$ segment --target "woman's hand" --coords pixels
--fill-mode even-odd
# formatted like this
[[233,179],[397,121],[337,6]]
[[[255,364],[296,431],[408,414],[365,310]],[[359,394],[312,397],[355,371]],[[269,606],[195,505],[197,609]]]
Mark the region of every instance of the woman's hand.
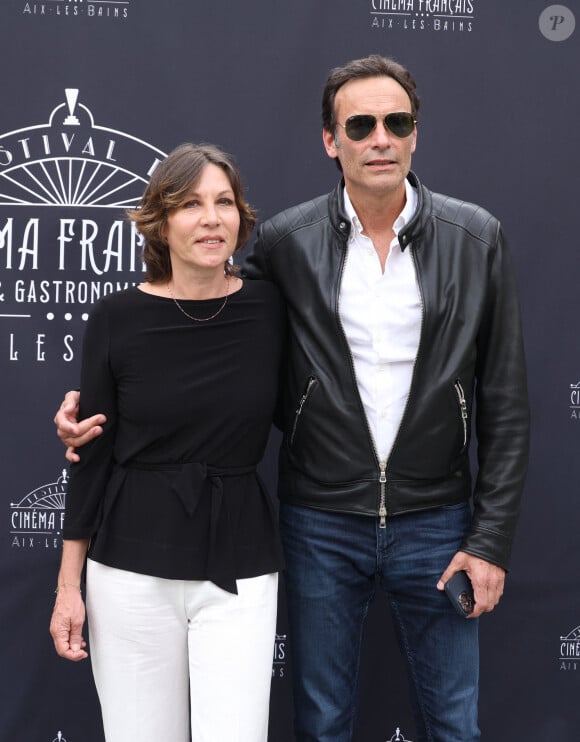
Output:
[[66,659],[77,662],[89,656],[85,650],[86,643],[82,636],[82,630],[85,619],[85,607],[80,588],[75,585],[64,583],[59,586],[50,624],[50,633],[53,639],[55,648],[58,655]]

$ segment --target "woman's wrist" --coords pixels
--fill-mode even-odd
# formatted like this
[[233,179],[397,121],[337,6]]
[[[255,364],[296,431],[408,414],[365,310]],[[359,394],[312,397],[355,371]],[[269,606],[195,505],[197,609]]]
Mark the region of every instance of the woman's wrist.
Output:
[[60,590],[65,589],[72,589],[77,590],[81,593],[81,587],[80,583],[67,581],[62,580],[58,582],[54,592],[58,594]]

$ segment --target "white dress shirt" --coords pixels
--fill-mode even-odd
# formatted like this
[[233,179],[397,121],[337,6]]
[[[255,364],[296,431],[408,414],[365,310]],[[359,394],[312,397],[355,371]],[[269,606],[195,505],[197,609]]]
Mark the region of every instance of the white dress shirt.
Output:
[[[383,464],[387,461],[401,422],[410,388],[414,364],[419,344],[422,319],[422,305],[410,243],[403,252],[396,237],[392,241],[383,274],[378,256],[370,238],[363,234],[363,228],[345,189],[344,194],[345,210],[352,223],[340,292],[339,314],[352,354],[358,387],[379,460]],[[396,236],[414,214],[417,203],[417,192],[406,179],[406,204],[392,226]]]

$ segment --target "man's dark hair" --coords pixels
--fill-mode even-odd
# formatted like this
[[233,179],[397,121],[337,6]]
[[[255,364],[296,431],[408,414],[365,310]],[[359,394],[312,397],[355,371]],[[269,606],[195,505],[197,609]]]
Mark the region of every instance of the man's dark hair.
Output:
[[419,107],[419,99],[416,93],[416,84],[409,71],[404,67],[390,58],[375,54],[364,58],[353,60],[343,66],[334,68],[329,75],[323,91],[322,104],[322,120],[324,129],[333,132],[337,125],[334,106],[336,94],[343,85],[353,80],[375,77],[390,77],[402,86],[409,96],[413,118],[417,119]]

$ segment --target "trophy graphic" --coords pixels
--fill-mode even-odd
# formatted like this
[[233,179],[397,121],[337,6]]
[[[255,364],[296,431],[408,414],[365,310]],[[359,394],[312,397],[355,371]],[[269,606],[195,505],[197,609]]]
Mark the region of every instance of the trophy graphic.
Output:
[[79,94],[79,90],[75,89],[67,88],[65,92],[69,114],[64,120],[63,125],[76,126],[80,125],[80,121],[74,114],[74,110],[76,106]]

